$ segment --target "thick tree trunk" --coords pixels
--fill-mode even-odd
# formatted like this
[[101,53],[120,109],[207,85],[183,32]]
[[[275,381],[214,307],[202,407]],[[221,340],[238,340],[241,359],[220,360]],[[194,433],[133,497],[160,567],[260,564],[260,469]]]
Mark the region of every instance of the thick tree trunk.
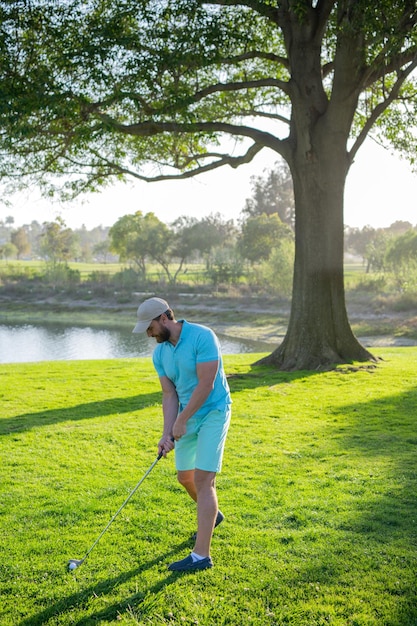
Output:
[[283,342],[273,353],[259,362],[273,365],[283,370],[318,369],[327,369],[334,364],[361,361],[375,360],[371,353],[361,346],[351,330],[345,305],[343,263],[343,205],[344,185],[348,168],[346,153],[336,149],[334,145],[321,148],[317,145],[313,155],[295,155],[296,161],[292,166],[296,212],[295,234],[296,242],[292,305],[288,329]]
[[359,92],[357,74],[361,59],[361,41],[348,30],[340,41],[335,62],[335,77],[330,97],[325,91],[322,79],[320,59],[320,40],[314,19],[300,22],[292,19],[290,14],[283,16],[284,34],[291,62],[290,96],[293,104],[290,135],[285,146],[285,156],[292,172],[295,204],[295,258],[292,303],[289,325],[283,343],[262,362],[272,364],[284,370],[326,369],[335,364],[357,361],[375,360],[354,336],[349,323],[345,303],[343,265],[343,204],[345,180],[350,166],[347,147],[350,130]]

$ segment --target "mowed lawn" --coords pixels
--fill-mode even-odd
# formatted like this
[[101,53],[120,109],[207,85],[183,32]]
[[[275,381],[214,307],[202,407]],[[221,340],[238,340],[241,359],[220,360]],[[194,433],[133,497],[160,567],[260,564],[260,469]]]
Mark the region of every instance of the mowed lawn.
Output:
[[212,549],[214,569],[192,574],[178,574],[167,571],[167,564],[188,554],[195,525],[195,507],[176,482],[173,456],[160,460],[80,568],[71,573],[66,570],[69,558],[81,558],[155,459],[162,421],[160,388],[150,359],[12,364],[0,367],[0,542],[0,626],[124,624],[134,625],[267,626],[408,626],[417,625],[417,348],[378,349],[382,359],[377,366],[343,367],[324,373],[307,372],[285,373],[251,365],[260,355],[243,354],[224,357],[233,396],[233,417],[223,467],[217,481],[220,506],[227,518],[214,534]]

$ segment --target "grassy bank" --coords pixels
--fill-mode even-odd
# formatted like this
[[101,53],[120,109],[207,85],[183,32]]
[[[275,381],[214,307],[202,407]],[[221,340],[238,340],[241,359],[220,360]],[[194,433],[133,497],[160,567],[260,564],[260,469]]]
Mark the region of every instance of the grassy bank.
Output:
[[379,354],[384,360],[376,367],[357,369],[347,366],[328,373],[282,373],[250,365],[259,355],[227,356],[226,365],[234,399],[234,416],[218,486],[220,505],[227,518],[215,533],[212,552],[214,569],[185,576],[167,572],[167,563],[188,554],[195,525],[194,507],[175,481],[173,457],[161,460],[79,570],[66,572],[67,559],[83,557],[88,548],[154,459],[161,426],[160,392],[150,359],[3,365],[0,370],[2,411],[0,420],[1,502],[0,624],[4,626],[123,624],[135,625],[272,626],[411,626],[417,624],[417,597],[415,573],[417,568],[416,373],[417,348],[383,349]]

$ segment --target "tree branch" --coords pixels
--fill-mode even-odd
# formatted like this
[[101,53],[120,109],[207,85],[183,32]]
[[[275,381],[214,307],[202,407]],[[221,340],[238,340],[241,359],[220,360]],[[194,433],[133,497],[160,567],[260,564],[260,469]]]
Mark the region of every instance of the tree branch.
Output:
[[201,90],[194,95],[195,101],[200,100],[213,93],[233,91],[238,91],[244,89],[257,89],[263,87],[276,87],[288,95],[289,91],[288,83],[287,82],[275,79],[270,78],[266,79],[231,83],[218,83],[205,88]]
[[[108,172],[99,174],[98,177],[103,176],[111,176],[112,174],[127,175],[146,182],[155,182],[178,179],[178,180],[190,178],[203,173],[217,169],[227,164],[234,169],[243,164],[251,162],[256,155],[263,149],[263,145],[254,144],[248,148],[245,154],[238,157],[213,153],[208,153],[204,155],[196,155],[191,159],[195,161],[200,158],[212,156],[219,156],[218,160],[209,164],[199,166],[191,170],[177,174],[162,174],[155,176],[144,175],[115,163],[98,153],[94,153],[97,158],[108,167]],[[70,158],[66,159],[78,167],[85,168],[86,164],[82,163]]]
[[417,57],[417,50],[407,50],[400,53],[393,58],[390,63],[384,65],[384,60],[388,47],[388,43],[387,45],[374,61],[365,75],[363,82],[363,87],[368,87],[378,80],[394,72],[399,68],[404,66],[406,63],[415,64]]
[[[395,26],[394,32],[389,35],[384,46],[373,62],[370,66],[367,79],[364,83],[365,87],[369,86],[372,82],[394,71],[408,63],[412,63],[417,54],[417,46],[415,45],[406,49],[393,54],[390,50],[392,43],[392,39],[397,35],[402,42],[405,37],[406,33],[411,33],[415,28],[417,24],[417,5],[412,1],[404,10],[402,17]],[[386,62],[387,57],[391,59],[387,64]]]
[[[100,101],[89,103],[85,102],[81,104],[83,112],[87,116],[92,113],[97,113],[101,108],[114,105],[121,100],[128,98],[139,103],[146,115],[160,115],[168,112],[172,114],[176,110],[181,110],[185,103],[181,100],[174,104],[171,99],[166,107],[156,108],[147,103],[142,96],[136,93],[128,92],[120,90],[119,93]],[[187,102],[192,103],[199,102],[208,96],[217,93],[239,91],[250,89],[259,89],[263,87],[276,87],[288,95],[289,91],[289,86],[287,82],[274,79],[265,79],[261,80],[247,81],[227,83],[218,83],[211,85],[196,92],[188,97]]]
[[203,5],[208,4],[222,6],[245,6],[252,9],[260,15],[264,16],[276,23],[278,14],[277,10],[271,3],[255,0],[248,0],[244,1],[240,0],[216,0],[208,2],[201,0],[198,4]]
[[259,111],[255,109],[251,109],[246,111],[242,110],[237,113],[238,116],[252,117],[256,117],[274,120],[279,121],[289,126],[291,122],[289,118],[279,114],[269,113],[263,111]]
[[315,39],[320,42],[322,40],[325,31],[328,25],[328,20],[332,10],[335,5],[335,0],[318,0],[316,7],[314,10],[317,14],[318,18],[317,21]]
[[276,54],[257,50],[253,50],[233,57],[227,58],[221,58],[217,61],[220,63],[227,64],[232,64],[247,60],[256,59],[260,59],[270,61],[281,64],[287,69],[289,69],[289,63],[287,58]]
[[404,83],[410,75],[417,67],[417,54],[416,54],[413,62],[405,69],[401,72],[398,73],[398,78],[387,97],[375,107],[368,117],[366,122],[349,152],[350,160],[352,162],[357,152],[365,140],[376,121],[393,102],[398,99],[400,90]]
[[184,122],[158,122],[152,120],[134,124],[123,124],[115,120],[109,115],[104,113],[96,112],[96,116],[106,125],[123,134],[135,136],[150,137],[165,133],[217,133],[251,138],[256,143],[274,150],[280,153],[281,147],[283,142],[271,133],[254,128],[246,126],[220,122],[194,122],[190,123]]

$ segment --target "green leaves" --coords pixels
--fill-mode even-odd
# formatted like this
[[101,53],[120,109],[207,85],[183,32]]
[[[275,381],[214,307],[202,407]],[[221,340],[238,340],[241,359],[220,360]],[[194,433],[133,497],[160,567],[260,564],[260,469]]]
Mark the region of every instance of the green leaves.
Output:
[[113,225],[109,232],[113,250],[118,253],[122,261],[133,261],[138,267],[144,277],[146,273],[146,262],[148,258],[159,260],[163,258],[164,254],[169,246],[172,235],[167,226],[163,223],[152,213],[148,213],[144,215],[138,210],[135,214],[123,216]]
[[52,266],[65,262],[73,258],[76,241],[74,233],[71,229],[66,227],[65,223],[59,216],[54,222],[44,223],[43,231],[40,237],[41,242],[40,247],[41,253]]
[[[0,2],[0,43],[2,92],[0,96],[0,149],[4,157],[0,166],[0,174],[20,181],[23,174],[32,182],[43,184],[46,194],[62,183],[67,196],[100,188],[109,178],[133,175],[145,180],[203,170],[207,165],[216,166],[229,162],[227,148],[215,154],[212,147],[224,137],[245,137],[256,151],[265,145],[288,157],[284,143],[277,140],[277,127],[265,134],[263,119],[280,121],[279,136],[284,136],[292,118],[292,139],[297,128],[293,122],[303,119],[302,103],[294,96],[323,85],[327,97],[342,102],[344,94],[373,87],[372,108],[359,104],[352,135],[360,141],[385,111],[378,109],[394,90],[402,67],[415,61],[417,41],[412,3],[403,2],[370,4],[363,1],[344,6],[299,0],[278,5],[268,1],[238,5],[166,0],[97,0],[56,3],[40,0],[36,3]],[[305,59],[316,57],[324,69],[313,66],[318,73],[313,81],[296,66],[302,60],[301,48]],[[347,65],[351,49],[365,65],[358,64],[354,81]],[[307,83],[289,86],[298,70]],[[397,134],[389,134],[390,118],[384,128],[389,141],[395,141]],[[405,135],[402,142],[396,141],[396,146],[406,149],[410,134]],[[149,174],[148,163],[158,164],[158,174]],[[401,96],[410,90],[402,76]],[[322,102],[318,109],[323,115],[326,108]]]
[[240,240],[240,250],[243,257],[248,259],[252,263],[268,259],[274,247],[279,245],[280,240],[289,239],[292,237],[290,228],[283,224],[277,213],[270,215],[264,213],[255,217],[251,217],[243,224],[242,231],[242,236]]
[[[262,18],[247,9],[204,7],[198,2],[133,2],[122,0],[111,2],[99,0],[80,4],[74,1],[56,5],[40,0],[34,8],[26,9],[18,3],[0,3],[5,18],[2,27],[2,70],[3,97],[0,103],[0,123],[3,129],[3,153],[9,155],[1,173],[8,175],[17,170],[49,188],[50,174],[55,185],[59,176],[71,173],[71,182],[63,185],[69,195],[97,188],[108,177],[132,174],[146,178],[146,162],[157,162],[164,172],[168,164],[178,169],[199,168],[198,158],[204,155],[211,161],[206,145],[216,143],[220,127],[207,129],[201,125],[206,121],[212,125],[235,116],[252,114],[262,100],[244,86],[248,80],[263,78],[262,66],[271,63],[263,58],[260,31],[273,31]],[[240,83],[238,90],[227,86]]]

